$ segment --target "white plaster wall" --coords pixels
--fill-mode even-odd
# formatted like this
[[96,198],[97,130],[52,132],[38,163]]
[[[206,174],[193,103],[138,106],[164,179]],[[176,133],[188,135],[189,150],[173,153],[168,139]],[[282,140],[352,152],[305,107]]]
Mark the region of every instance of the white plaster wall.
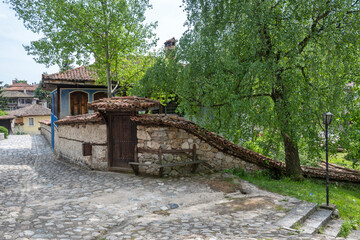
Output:
[[[108,166],[107,147],[107,130],[105,124],[100,124],[86,123],[88,124],[64,125],[58,125],[58,133],[55,138],[55,151],[59,157],[77,165],[91,169],[102,170],[106,171]],[[92,155],[88,156],[83,156],[83,143],[88,143],[92,144]]]

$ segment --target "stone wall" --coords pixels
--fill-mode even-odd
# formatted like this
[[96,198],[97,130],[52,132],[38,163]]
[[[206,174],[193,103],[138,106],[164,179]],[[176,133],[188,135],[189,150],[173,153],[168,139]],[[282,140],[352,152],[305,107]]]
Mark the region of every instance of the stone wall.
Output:
[[[60,125],[54,128],[55,134],[54,138],[56,155],[61,159],[66,161],[89,169],[104,170],[106,171],[108,167],[107,146],[107,130],[105,124],[89,123],[84,124]],[[41,123],[41,133],[51,145],[51,126]],[[88,142],[91,146],[91,153],[88,157],[83,155],[83,144]]]
[[[195,143],[196,147],[197,159],[206,161],[206,164],[200,164],[199,171],[203,172],[209,171],[209,169],[218,170],[222,170],[232,168],[241,168],[248,171],[255,171],[260,169],[257,165],[246,162],[239,158],[222,152],[196,136],[182,129],[171,127],[155,127],[140,125],[136,128],[138,129],[137,135],[138,139],[138,148],[158,150],[160,148],[169,150],[172,149],[191,149]],[[191,166],[184,166],[180,167],[164,168],[164,175],[172,175],[170,176],[183,175],[189,173]],[[159,163],[159,158],[157,154],[144,152],[138,154],[138,162],[151,164],[152,163]],[[189,161],[188,157],[181,155],[164,154],[163,156],[162,163],[172,163],[180,161]],[[158,168],[150,166],[141,166],[139,170],[140,172],[152,175],[158,175]]]
[[50,145],[51,145],[51,125],[50,125],[40,122],[40,133],[43,135]]
[[[58,125],[58,136],[55,140],[55,151],[60,157],[73,163],[87,168],[99,170],[107,170],[108,166],[107,147],[107,130],[105,124],[88,123],[86,124],[64,125]],[[88,142],[91,146],[91,155],[87,156],[83,156],[83,144]]]

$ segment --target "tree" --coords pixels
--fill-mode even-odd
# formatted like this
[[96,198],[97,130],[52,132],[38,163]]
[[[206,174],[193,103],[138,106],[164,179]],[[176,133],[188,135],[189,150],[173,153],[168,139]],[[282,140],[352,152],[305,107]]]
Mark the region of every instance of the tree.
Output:
[[34,92],[34,97],[38,98],[40,100],[44,100],[46,101],[49,108],[51,108],[51,103],[50,92],[48,91],[43,90],[41,86],[42,85],[42,81],[41,80]]
[[6,112],[3,111],[8,109],[8,99],[1,96],[1,94],[3,90],[2,83],[4,82],[0,81],[0,116],[2,115],[6,115]]
[[[187,65],[179,68],[179,73],[175,78],[155,79],[147,86],[143,86],[143,90],[155,87],[167,90],[169,85],[181,101],[181,107],[190,115],[202,120],[203,125],[238,142],[254,141],[258,136],[266,136],[265,143],[271,151],[279,151],[283,148],[287,174],[294,178],[302,178],[299,151],[306,153],[306,157],[319,156],[322,140],[320,134],[323,130],[321,122],[321,113],[329,111],[340,117],[347,107],[341,102],[344,97],[347,83],[358,81],[359,65],[359,31],[360,21],[359,10],[360,2],[344,0],[339,1],[323,0],[309,1],[301,0],[291,1],[265,0],[243,1],[221,0],[184,0],[185,9],[188,15],[188,29],[182,37],[176,50],[176,61]],[[330,126],[335,129],[336,122]]]
[[112,83],[118,81],[119,67],[123,65],[124,59],[132,54],[143,54],[151,45],[156,43],[153,39],[154,35],[152,31],[156,24],[144,24],[145,16],[144,17],[145,10],[149,7],[148,0],[84,0],[72,1],[66,0],[60,1],[46,0],[42,1],[32,0],[8,0],[8,2],[22,20],[27,28],[37,33],[41,32],[45,36],[37,41],[33,41],[30,45],[25,47],[28,54],[37,56],[34,61],[48,65],[52,65],[57,64],[62,67],[69,66],[74,63],[79,64],[88,64],[91,59],[96,60],[92,67],[99,76],[105,79],[98,79],[107,83],[109,98],[116,88],[112,88]]

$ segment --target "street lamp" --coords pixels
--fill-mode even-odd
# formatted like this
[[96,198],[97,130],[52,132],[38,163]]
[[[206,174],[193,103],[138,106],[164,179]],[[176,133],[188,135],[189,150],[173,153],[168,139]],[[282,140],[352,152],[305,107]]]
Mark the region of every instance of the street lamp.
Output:
[[331,123],[333,115],[329,112],[322,114],[323,119],[323,123],[325,126],[325,130],[326,148],[326,205],[329,206],[329,183],[328,166],[328,127]]

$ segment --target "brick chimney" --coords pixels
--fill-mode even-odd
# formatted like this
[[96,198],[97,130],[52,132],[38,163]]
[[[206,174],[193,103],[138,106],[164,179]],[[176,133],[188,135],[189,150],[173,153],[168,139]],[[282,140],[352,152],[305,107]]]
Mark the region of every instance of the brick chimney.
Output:
[[174,37],[168,40],[164,43],[165,47],[165,50],[167,53],[168,49],[175,49],[175,46],[177,41]]

